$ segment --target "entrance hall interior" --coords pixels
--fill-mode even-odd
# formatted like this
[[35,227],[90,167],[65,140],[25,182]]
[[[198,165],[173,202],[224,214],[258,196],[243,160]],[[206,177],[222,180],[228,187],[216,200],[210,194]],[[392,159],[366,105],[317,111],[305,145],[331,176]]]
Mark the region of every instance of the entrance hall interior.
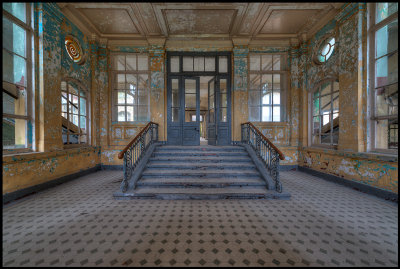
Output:
[[2,266],[330,266],[398,266],[398,2],[365,3],[237,2],[196,3],[114,2],[3,2],[3,123],[2,128],[3,246]]

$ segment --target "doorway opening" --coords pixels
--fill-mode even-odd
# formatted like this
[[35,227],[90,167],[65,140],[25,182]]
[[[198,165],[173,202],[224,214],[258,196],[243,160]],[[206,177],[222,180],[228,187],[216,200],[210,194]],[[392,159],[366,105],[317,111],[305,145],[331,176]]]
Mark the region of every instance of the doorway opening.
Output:
[[167,93],[167,143],[171,145],[227,145],[231,144],[231,95],[230,84],[231,72],[230,53],[167,53],[167,80],[168,84]]

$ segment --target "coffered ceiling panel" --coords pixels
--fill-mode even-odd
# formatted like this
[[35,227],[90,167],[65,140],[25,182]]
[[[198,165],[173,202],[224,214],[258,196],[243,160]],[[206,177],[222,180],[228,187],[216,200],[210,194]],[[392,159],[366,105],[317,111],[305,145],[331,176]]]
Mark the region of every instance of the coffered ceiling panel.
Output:
[[132,33],[136,34],[138,31],[133,22],[131,17],[126,9],[121,9],[113,8],[115,9],[95,8],[82,8],[78,10],[81,11],[102,34],[121,34]]
[[235,16],[236,11],[232,9],[228,10],[194,9],[188,9],[184,10],[180,9],[181,10],[163,10],[163,11],[169,34],[177,34],[181,35],[184,34],[229,34],[232,23]]
[[147,3],[141,2],[143,3],[135,3],[138,9],[137,9],[140,14],[140,16],[145,27],[149,35],[159,35],[161,34],[161,30],[157,22],[153,8],[151,3]]
[[311,36],[336,15],[344,3],[308,3],[296,2],[292,3],[284,2],[260,2],[256,3],[242,2],[222,2],[218,3],[208,2],[203,3],[197,2],[176,3],[160,2],[134,2],[130,3],[102,2],[75,2],[73,3],[58,3],[62,12],[87,34],[95,34],[101,38],[120,40],[141,40],[146,43],[149,38],[174,41],[207,40],[213,39],[222,41],[231,40],[264,40],[297,38],[301,36]]
[[313,9],[311,10],[297,10],[280,9],[276,10],[273,10],[264,25],[260,32],[261,34],[270,33],[281,33],[285,34],[292,33],[298,33],[301,28],[307,23],[309,19],[315,16],[320,10]]

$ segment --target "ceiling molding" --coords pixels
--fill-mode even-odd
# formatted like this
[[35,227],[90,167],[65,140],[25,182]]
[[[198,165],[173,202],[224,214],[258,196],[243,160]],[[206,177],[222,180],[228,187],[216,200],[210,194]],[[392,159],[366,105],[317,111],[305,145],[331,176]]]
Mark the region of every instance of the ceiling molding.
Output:
[[273,48],[280,47],[289,47],[290,45],[290,38],[285,38],[287,39],[252,39],[249,44],[249,48],[262,47],[269,47]]
[[180,48],[183,50],[187,49],[188,50],[193,47],[206,49],[215,48],[229,48],[230,50],[233,48],[231,40],[217,40],[212,42],[212,45],[209,41],[205,40],[183,40],[185,41],[177,40],[167,40],[165,45],[166,49]]
[[339,13],[341,11],[338,9],[334,9],[329,12],[323,17],[312,27],[308,30],[308,36],[313,36],[320,30]]
[[101,34],[95,27],[90,24],[84,22],[82,17],[76,15],[76,10],[75,12],[74,8],[67,4],[60,10],[64,15],[67,18],[81,30],[85,35],[89,36],[93,33],[97,34],[99,37]]
[[149,45],[147,40],[144,39],[140,40],[121,40],[109,39],[107,44],[109,48],[112,48],[118,46],[137,46],[144,47]]

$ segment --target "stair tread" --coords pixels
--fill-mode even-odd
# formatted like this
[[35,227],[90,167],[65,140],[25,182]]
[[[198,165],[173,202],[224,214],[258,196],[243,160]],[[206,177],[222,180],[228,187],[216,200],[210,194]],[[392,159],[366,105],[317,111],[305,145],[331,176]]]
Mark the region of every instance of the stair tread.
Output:
[[222,174],[226,173],[233,174],[239,174],[237,175],[244,174],[255,174],[259,175],[259,172],[255,170],[256,171],[240,171],[225,169],[214,169],[200,170],[186,169],[174,170],[176,171],[169,169],[156,169],[146,168],[146,170],[142,172],[144,173],[142,174],[155,174],[153,173],[160,174],[173,174],[180,173],[178,174],[188,173],[197,174],[195,173],[208,174],[215,173]]
[[166,166],[193,167],[199,167],[197,166],[206,167],[220,167],[218,166],[225,167],[223,166],[229,167],[233,166],[234,167],[245,167],[254,168],[255,166],[254,164],[250,164],[244,163],[246,164],[238,163],[217,163],[213,162],[207,163],[209,162],[204,162],[196,164],[184,162],[175,163],[169,162],[154,162],[150,161],[149,163],[148,161],[147,167],[155,167]]
[[182,160],[191,159],[196,160],[201,159],[220,160],[251,160],[250,156],[241,155],[233,156],[222,156],[224,157],[211,155],[209,156],[202,156],[199,158],[200,156],[172,156],[174,155],[169,156],[165,156],[165,154],[160,155],[162,156],[154,157],[149,158],[152,159],[156,159],[154,158],[165,159],[173,159]]
[[235,194],[233,193],[242,194],[264,194],[270,191],[263,187],[252,187],[230,188],[209,188],[211,187],[203,188],[199,187],[187,188],[161,188],[143,187],[139,187],[134,190],[129,192],[139,194],[149,193],[156,194],[164,193],[179,194],[179,193],[186,194]]
[[215,149],[221,149],[225,150],[236,149],[243,149],[244,151],[244,148],[240,146],[213,146],[209,145],[195,146],[179,146],[167,145],[164,145],[160,146],[156,149],[163,149],[161,150],[168,149],[173,149],[192,150],[201,150],[206,149],[204,150],[210,149],[214,150]]
[[201,151],[191,151],[175,150],[171,150],[159,151],[156,150],[152,153],[156,155],[161,155],[174,154],[179,155],[190,154],[195,155],[201,154],[207,156],[207,155],[211,156],[215,156],[219,154],[238,155],[248,155],[246,151]]
[[167,182],[172,183],[183,183],[181,184],[188,183],[266,183],[260,178],[208,178],[204,178],[198,177],[200,178],[143,178],[138,181],[138,183],[154,183],[158,182],[163,183]]

